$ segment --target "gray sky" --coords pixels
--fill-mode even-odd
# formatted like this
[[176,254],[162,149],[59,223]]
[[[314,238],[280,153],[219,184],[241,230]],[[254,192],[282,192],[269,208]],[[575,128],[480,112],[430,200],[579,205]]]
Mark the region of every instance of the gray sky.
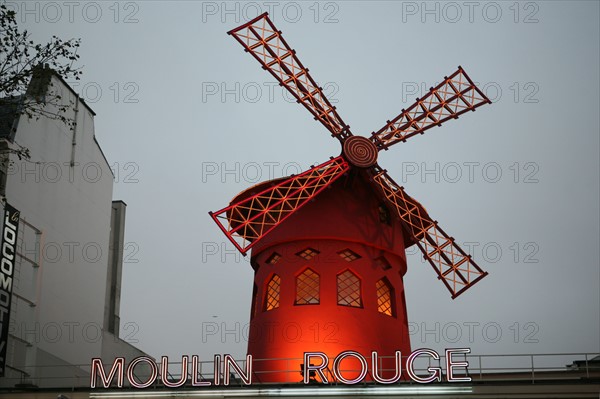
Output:
[[[249,314],[252,272],[247,259],[237,255],[206,212],[226,206],[233,195],[262,180],[298,172],[340,153],[339,143],[299,105],[289,100],[270,76],[225,32],[271,7],[271,17],[356,135],[370,135],[461,64],[494,102],[380,154],[380,164],[419,201],[450,235],[458,240],[490,275],[454,302],[418,253],[409,249],[409,268],[405,281],[413,348],[471,347],[475,354],[583,352],[600,352],[599,191],[599,3],[562,1],[445,3],[399,2],[140,2],[83,2],[70,9],[62,3],[32,2],[23,24],[40,42],[55,34],[64,38],[81,37],[82,80],[76,88],[96,112],[96,136],[117,174],[113,197],[127,202],[126,246],[121,307],[122,336],[154,356],[196,354],[207,359],[215,353],[245,354],[244,334]],[[202,334],[214,328],[233,330],[224,336]]]

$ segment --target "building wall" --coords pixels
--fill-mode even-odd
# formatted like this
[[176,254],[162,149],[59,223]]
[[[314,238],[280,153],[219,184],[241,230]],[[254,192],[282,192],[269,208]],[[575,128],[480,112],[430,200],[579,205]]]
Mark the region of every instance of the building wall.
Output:
[[[108,319],[118,322],[118,310],[120,291],[121,265],[113,266],[114,258],[109,253],[111,229],[113,175],[94,134],[94,114],[58,76],[52,75],[50,87],[61,95],[63,101],[71,105],[67,116],[77,122],[71,127],[61,121],[43,117],[36,120],[21,115],[13,142],[30,149],[31,160],[20,160],[12,155],[6,173],[5,200],[21,212],[21,223],[17,248],[19,255],[16,263],[10,326],[11,336],[7,353],[8,376],[39,386],[71,385],[68,379],[59,380],[58,376],[68,377],[89,371],[91,357],[105,357],[108,363],[123,350],[129,356],[132,352],[143,353],[118,338],[118,326],[111,331],[104,331]],[[14,385],[16,379],[2,378],[0,385]],[[119,233],[122,240],[124,225],[121,219]],[[106,316],[106,308],[111,308],[111,316]],[[55,112],[51,106],[46,106],[46,111]],[[53,371],[48,366],[52,364],[56,365]]]

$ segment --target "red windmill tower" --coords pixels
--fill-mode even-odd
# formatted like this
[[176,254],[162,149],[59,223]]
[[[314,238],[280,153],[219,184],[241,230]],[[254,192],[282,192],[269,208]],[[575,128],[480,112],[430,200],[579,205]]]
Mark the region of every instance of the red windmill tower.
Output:
[[[369,137],[354,136],[275,26],[266,13],[228,32],[342,144],[341,155],[297,175],[261,183],[242,192],[226,207],[210,215],[239,251],[244,254],[252,248],[251,264],[255,272],[248,351],[254,358],[254,372],[260,381],[296,382],[303,352],[318,350],[332,357],[346,350],[355,350],[369,360],[372,351],[391,356],[397,349],[408,355],[410,351],[403,279],[406,269],[405,249],[416,244],[454,298],[487,275],[428,214],[422,205],[407,194],[377,163],[378,152],[465,113],[490,102],[461,67],[407,109]],[[272,374],[271,370],[292,370],[293,374],[282,372]],[[298,359],[260,361],[255,359]]]

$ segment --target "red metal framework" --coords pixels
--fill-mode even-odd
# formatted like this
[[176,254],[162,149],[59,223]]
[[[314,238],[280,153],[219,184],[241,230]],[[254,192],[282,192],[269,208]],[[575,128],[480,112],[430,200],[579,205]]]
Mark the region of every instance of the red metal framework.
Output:
[[476,86],[460,66],[450,77],[446,77],[437,87],[432,87],[427,95],[417,101],[412,105],[378,131],[373,133],[370,139],[375,143],[378,149],[385,149],[398,142],[403,142],[407,139],[432,127],[438,125],[450,119],[457,119],[459,115],[469,111],[473,111],[480,106],[491,102],[480,89]]
[[246,51],[251,53],[256,60],[283,86],[295,97],[297,101],[306,107],[316,119],[322,123],[331,133],[341,141],[349,135],[348,128],[329,101],[324,95],[320,87],[316,83],[290,47],[281,35],[281,31],[277,29],[269,18],[266,12],[245,24],[228,32],[232,36],[236,38]]
[[244,254],[250,249],[255,242],[268,233],[284,220],[340,177],[350,168],[348,164],[342,157],[338,157],[308,170],[299,175],[290,177],[269,188],[220,210],[209,214],[240,252]]
[[403,188],[397,185],[377,163],[377,153],[426,130],[491,102],[459,65],[457,70],[399,115],[370,137],[352,136],[348,126],[343,121],[291,48],[265,13],[229,32],[246,50],[319,121],[342,143],[342,155],[297,176],[292,176],[257,194],[242,199],[210,215],[236,247],[244,254],[258,241],[352,167],[364,171],[360,175],[370,180],[378,194],[391,206],[402,222],[408,234],[413,234],[416,243],[454,298],[463,292],[486,275],[464,251],[429,216],[422,205],[404,192]]

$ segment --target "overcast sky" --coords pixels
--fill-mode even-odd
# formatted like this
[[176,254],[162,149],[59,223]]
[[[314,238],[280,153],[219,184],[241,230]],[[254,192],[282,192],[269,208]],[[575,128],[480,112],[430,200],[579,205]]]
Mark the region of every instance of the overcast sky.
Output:
[[[114,198],[127,202],[126,242],[121,305],[122,337],[154,356],[192,354],[208,359],[216,352],[244,356],[253,275],[248,260],[236,254],[207,213],[225,207],[237,193],[257,182],[298,172],[340,153],[339,143],[299,105],[291,100],[226,31],[271,8],[271,17],[355,134],[370,135],[461,64],[494,102],[380,154],[380,164],[419,201],[450,235],[467,249],[490,275],[454,302],[420,255],[410,248],[405,285],[413,348],[469,347],[477,354],[600,352],[599,191],[599,2],[429,2],[219,2],[111,2],[47,2],[15,3],[36,41],[47,41],[53,33],[63,38],[80,37],[83,79],[74,86],[96,112],[95,134],[115,172]],[[224,336],[205,334],[213,328],[233,330]]]

